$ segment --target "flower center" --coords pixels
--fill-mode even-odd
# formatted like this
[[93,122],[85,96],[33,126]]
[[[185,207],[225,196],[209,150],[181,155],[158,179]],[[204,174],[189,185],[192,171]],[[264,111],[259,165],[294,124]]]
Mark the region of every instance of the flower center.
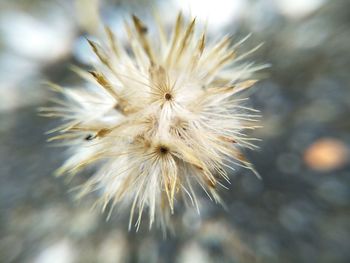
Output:
[[168,147],[164,146],[160,146],[159,148],[159,152],[163,155],[167,154],[169,151]]
[[165,93],[164,98],[169,101],[170,100],[172,99],[172,95],[169,93]]

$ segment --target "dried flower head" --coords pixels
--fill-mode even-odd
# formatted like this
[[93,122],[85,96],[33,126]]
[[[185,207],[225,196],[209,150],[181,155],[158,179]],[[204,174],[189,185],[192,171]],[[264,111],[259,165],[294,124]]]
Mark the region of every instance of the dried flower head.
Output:
[[[87,166],[99,162],[100,169],[81,187],[80,198],[93,191],[100,190],[102,194],[99,200],[104,208],[125,204],[131,206],[129,228],[136,220],[136,227],[139,227],[143,211],[148,208],[150,228],[155,220],[164,228],[168,223],[170,214],[174,212],[175,201],[182,200],[198,208],[198,204],[195,192],[199,185],[215,202],[221,202],[217,190],[225,181],[230,182],[226,169],[233,169],[232,164],[245,167],[255,172],[251,165],[244,157],[239,148],[244,147],[253,148],[252,138],[247,137],[244,132],[257,127],[255,111],[242,105],[243,98],[240,94],[254,84],[257,80],[249,79],[252,73],[262,68],[251,64],[236,64],[250,52],[237,56],[236,50],[244,40],[232,46],[230,37],[224,37],[221,41],[207,44],[205,32],[199,33],[195,30],[195,19],[187,23],[179,13],[172,34],[168,39],[162,27],[158,25],[159,38],[150,39],[147,27],[136,17],[132,16],[132,26],[126,24],[129,46],[124,47],[107,26],[108,47],[103,47],[99,44],[89,40],[89,44],[99,60],[92,71],[77,70],[80,75],[94,85],[83,88],[63,88],[52,84],[53,89],[64,96],[65,100],[55,99],[57,106],[41,109],[46,116],[63,118],[64,124],[51,131],[59,133],[49,141],[62,140],[72,147],[73,154],[58,171],[58,174],[70,173],[75,174]],[[134,211],[138,210],[138,218],[134,219]]]

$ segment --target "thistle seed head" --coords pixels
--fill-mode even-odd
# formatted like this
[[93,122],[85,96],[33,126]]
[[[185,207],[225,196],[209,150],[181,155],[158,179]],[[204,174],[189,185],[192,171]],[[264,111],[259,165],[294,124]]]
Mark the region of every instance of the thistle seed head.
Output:
[[[243,106],[242,92],[252,86],[257,81],[250,79],[252,73],[262,68],[251,64],[237,64],[247,53],[237,57],[237,48],[241,43],[232,46],[230,38],[225,36],[220,42],[207,43],[205,32],[198,33],[195,28],[196,19],[186,23],[180,13],[177,17],[172,34],[168,38],[160,24],[158,38],[150,38],[147,28],[139,18],[132,16],[132,25],[125,25],[129,43],[127,47],[123,46],[112,31],[106,26],[107,42],[104,47],[97,43],[89,40],[89,44],[99,60],[92,71],[76,70],[91,85],[87,88],[62,88],[57,85],[51,85],[54,91],[61,93],[65,99],[54,99],[55,106],[41,109],[45,116],[62,118],[64,123],[52,131],[56,133],[49,141],[61,140],[72,148],[72,155],[56,173],[61,174],[69,173],[75,174],[90,165],[99,163],[96,172],[81,188],[79,198],[98,189],[101,193],[100,202],[104,211],[109,203],[112,210],[115,205],[129,204],[131,210],[129,227],[134,223],[139,227],[144,209],[148,209],[150,228],[155,220],[164,228],[169,224],[169,215],[174,212],[175,201],[184,201],[198,208],[196,189],[200,186],[210,198],[217,202],[221,202],[218,192],[219,187],[230,180],[226,169],[233,169],[234,165],[242,166],[255,172],[251,164],[245,159],[240,150],[242,147],[253,148],[252,139],[246,136],[245,131],[256,128],[256,111]],[[139,216],[134,219],[135,211]]]

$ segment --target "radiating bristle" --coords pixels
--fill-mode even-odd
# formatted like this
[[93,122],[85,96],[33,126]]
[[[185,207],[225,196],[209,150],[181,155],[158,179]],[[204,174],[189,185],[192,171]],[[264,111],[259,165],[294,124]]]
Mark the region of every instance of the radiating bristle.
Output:
[[[94,70],[86,71],[73,66],[76,72],[87,81],[95,84],[94,88],[84,89],[63,88],[54,84],[50,84],[51,89],[61,94],[65,99],[54,99],[55,106],[40,108],[41,114],[50,117],[60,117],[65,123],[49,132],[57,133],[49,141],[61,140],[65,144],[71,145],[73,154],[57,171],[57,175],[68,173],[74,175],[86,167],[98,162],[100,166],[95,173],[80,189],[79,198],[97,190],[102,193],[99,202],[103,211],[111,207],[107,217],[110,218],[114,206],[125,204],[130,205],[130,215],[129,228],[133,225],[139,230],[144,209],[148,208],[150,228],[155,221],[163,228],[169,225],[170,215],[175,213],[178,201],[194,205],[199,212],[199,206],[196,195],[197,188],[201,188],[214,201],[220,203],[219,190],[229,183],[228,168],[233,170],[235,165],[245,167],[258,176],[253,167],[243,155],[240,148],[254,148],[253,139],[244,134],[246,130],[257,128],[256,121],[258,116],[255,111],[243,105],[242,93],[256,83],[256,79],[250,79],[251,74],[263,67],[250,64],[236,65],[238,45],[230,47],[231,37],[225,37],[217,43],[208,43],[205,32],[197,32],[195,18],[187,22],[179,12],[170,39],[164,34],[162,25],[158,25],[160,40],[151,35],[146,25],[137,16],[132,16],[131,26],[126,22],[126,31],[130,42],[128,48],[122,45],[109,27],[105,27],[108,45],[100,45],[93,41],[87,40],[100,63],[93,65]],[[237,57],[243,58],[249,52]]]

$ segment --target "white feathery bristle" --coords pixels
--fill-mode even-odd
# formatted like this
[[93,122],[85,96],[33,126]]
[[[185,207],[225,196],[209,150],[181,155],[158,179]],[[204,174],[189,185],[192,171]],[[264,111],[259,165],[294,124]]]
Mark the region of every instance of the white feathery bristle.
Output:
[[86,72],[77,68],[73,69],[89,83],[89,88],[62,88],[56,85],[51,85],[56,92],[61,93],[65,99],[54,99],[57,105],[47,108],[42,108],[42,114],[49,117],[60,117],[65,123],[53,131],[57,134],[49,140],[62,140],[64,145],[70,145],[73,151],[71,156],[57,172],[58,175],[67,173],[75,174],[87,166],[99,163],[94,175],[82,187],[78,196],[82,197],[91,192],[99,190],[101,195],[99,200],[104,211],[108,207],[127,205],[131,208],[129,228],[134,225],[139,228],[143,212],[147,208],[149,216],[149,227],[156,221],[163,228],[169,225],[169,219],[175,208],[175,203],[182,200],[186,204],[191,204],[199,210],[196,195],[197,188],[202,188],[213,201],[221,202],[217,189],[230,182],[227,170],[239,165],[257,173],[241,152],[241,148],[255,148],[253,138],[249,138],[245,132],[258,127],[256,122],[259,117],[255,111],[242,105],[245,99],[240,95],[257,81],[250,76],[262,67],[251,64],[237,64],[246,54],[237,55],[238,45],[231,45],[231,37],[225,37],[217,43],[207,43],[206,33],[196,31],[196,19],[185,22],[180,12],[170,37],[165,36],[161,25],[157,26],[161,40],[149,36],[147,27],[136,16],[132,16],[132,25],[125,24],[130,46],[125,47],[119,43],[114,33],[106,26],[107,41],[104,45],[88,41],[100,62],[93,66],[95,70]]

